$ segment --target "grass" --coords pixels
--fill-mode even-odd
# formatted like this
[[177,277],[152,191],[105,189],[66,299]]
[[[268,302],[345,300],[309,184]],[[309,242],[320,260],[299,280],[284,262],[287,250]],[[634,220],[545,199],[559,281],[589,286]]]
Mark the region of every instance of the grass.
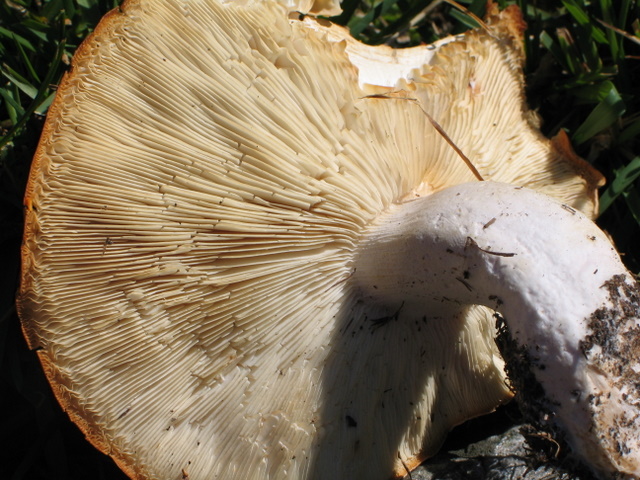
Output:
[[[75,49],[104,13],[118,4],[117,0],[6,0],[0,4],[0,234],[3,274],[0,281],[0,351],[2,391],[0,403],[5,413],[2,442],[11,445],[0,465],[0,478],[14,480],[61,479],[117,479],[126,478],[111,462],[88,445],[55,404],[33,353],[28,351],[22,339],[13,303],[19,270],[19,248],[22,230],[22,197],[30,163],[54,90]],[[560,129],[566,129],[579,153],[607,176],[607,185],[602,191],[600,225],[610,233],[631,271],[640,272],[640,88],[640,6],[633,0],[585,0],[539,1],[517,0],[528,24],[526,42],[527,60],[526,69],[529,103],[544,119],[543,133],[553,135]],[[472,17],[446,3],[431,3],[427,0],[383,0],[375,2],[344,0],[344,13],[333,20],[348,26],[355,35],[368,42],[403,46],[432,41],[443,35],[460,32],[476,25]],[[482,17],[485,0],[474,0],[464,4],[469,11]],[[498,1],[501,6],[514,2]]]

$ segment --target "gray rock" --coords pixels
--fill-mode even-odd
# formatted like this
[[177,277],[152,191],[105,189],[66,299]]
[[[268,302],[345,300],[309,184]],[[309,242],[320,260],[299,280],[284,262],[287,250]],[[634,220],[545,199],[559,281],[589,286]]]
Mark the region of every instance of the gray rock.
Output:
[[[563,462],[546,460],[544,455],[536,451],[536,447],[528,445],[527,441],[521,432],[521,426],[513,426],[504,431],[461,446],[461,444],[449,446],[445,445],[442,452],[424,463],[404,479],[407,480],[594,480],[588,473],[571,473],[563,466]],[[555,450],[556,446],[554,442],[543,437],[538,437],[540,448]]]

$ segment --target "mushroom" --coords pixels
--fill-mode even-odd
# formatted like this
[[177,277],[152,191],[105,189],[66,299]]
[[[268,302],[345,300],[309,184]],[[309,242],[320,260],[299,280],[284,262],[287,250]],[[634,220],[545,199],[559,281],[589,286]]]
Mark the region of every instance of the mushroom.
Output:
[[466,305],[485,305],[500,313],[506,331],[502,332],[508,371],[527,413],[540,422],[559,430],[582,460],[605,478],[640,478],[640,366],[637,359],[640,352],[640,288],[631,274],[626,270],[607,237],[587,218],[572,208],[531,190],[495,182],[477,182],[450,187],[433,195],[391,208],[370,227],[356,256],[353,280],[365,303],[378,303],[382,308],[399,309],[410,319],[420,318],[428,311],[431,321],[445,321]]
[[[522,23],[516,9],[490,13],[486,28],[405,52],[357,44],[344,30],[290,11],[335,12],[335,2],[130,0],[108,15],[79,49],[50,110],[25,195],[26,216],[19,312],[27,342],[37,352],[59,402],[93,445],[109,455],[133,479],[355,479],[400,476],[437,451],[448,430],[467,419],[491,411],[512,397],[514,387],[540,419],[563,431],[575,454],[604,478],[638,478],[638,309],[637,287],[605,236],[589,220],[596,210],[599,175],[572,152],[565,136],[549,141],[540,134],[524,102],[519,37]],[[494,336],[502,339],[510,384]],[[505,327],[495,330],[494,310],[503,315]],[[471,159],[471,169],[449,142]]]

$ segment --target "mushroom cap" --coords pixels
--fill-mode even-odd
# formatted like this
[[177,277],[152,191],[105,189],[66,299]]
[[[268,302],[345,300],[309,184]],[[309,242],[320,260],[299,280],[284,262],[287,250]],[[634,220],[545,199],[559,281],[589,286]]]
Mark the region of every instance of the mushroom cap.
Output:
[[[25,195],[26,219],[18,309],[27,341],[37,352],[59,402],[95,446],[112,457],[131,478],[177,478],[186,473],[190,479],[381,478],[400,476],[436,451],[451,427],[509,400],[490,311],[480,307],[464,308],[445,319],[410,316],[361,302],[349,281],[355,252],[364,229],[392,205],[475,178],[429,121],[425,111],[442,126],[486,179],[522,185],[547,193],[588,214],[595,213],[595,189],[601,177],[573,154],[565,137],[549,142],[534,126],[524,100],[516,11],[493,15],[492,27],[399,54],[390,49],[361,46],[340,30],[309,19],[288,18],[289,6],[269,1],[129,0],[106,16],[79,49],[50,110]],[[314,2],[314,11],[325,12],[333,3]],[[403,66],[379,77],[389,63]]]

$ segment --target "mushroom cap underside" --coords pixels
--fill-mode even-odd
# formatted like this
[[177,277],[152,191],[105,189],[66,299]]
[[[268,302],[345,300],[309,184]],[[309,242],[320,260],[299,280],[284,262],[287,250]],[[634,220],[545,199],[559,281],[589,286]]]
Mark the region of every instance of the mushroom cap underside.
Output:
[[[113,457],[131,478],[177,478],[184,469],[191,478],[386,478],[393,472],[399,476],[436,451],[448,429],[468,418],[485,413],[510,397],[493,334],[492,313],[480,307],[461,308],[446,319],[409,316],[362,303],[350,283],[353,255],[363,231],[390,205],[474,179],[468,168],[429,122],[425,111],[442,127],[485,178],[540,190],[588,213],[594,213],[597,176],[562,143],[548,141],[533,126],[523,96],[517,40],[502,30],[476,31],[439,43],[426,57],[415,50],[415,66],[399,70],[396,85],[374,85],[357,63],[373,51],[306,19],[289,19],[286,7],[270,1],[129,1],[109,14],[80,47],[52,105],[35,159],[25,198],[26,220],[19,311],[28,345],[36,348],[58,400],[95,446]],[[378,50],[381,70],[392,54]]]

